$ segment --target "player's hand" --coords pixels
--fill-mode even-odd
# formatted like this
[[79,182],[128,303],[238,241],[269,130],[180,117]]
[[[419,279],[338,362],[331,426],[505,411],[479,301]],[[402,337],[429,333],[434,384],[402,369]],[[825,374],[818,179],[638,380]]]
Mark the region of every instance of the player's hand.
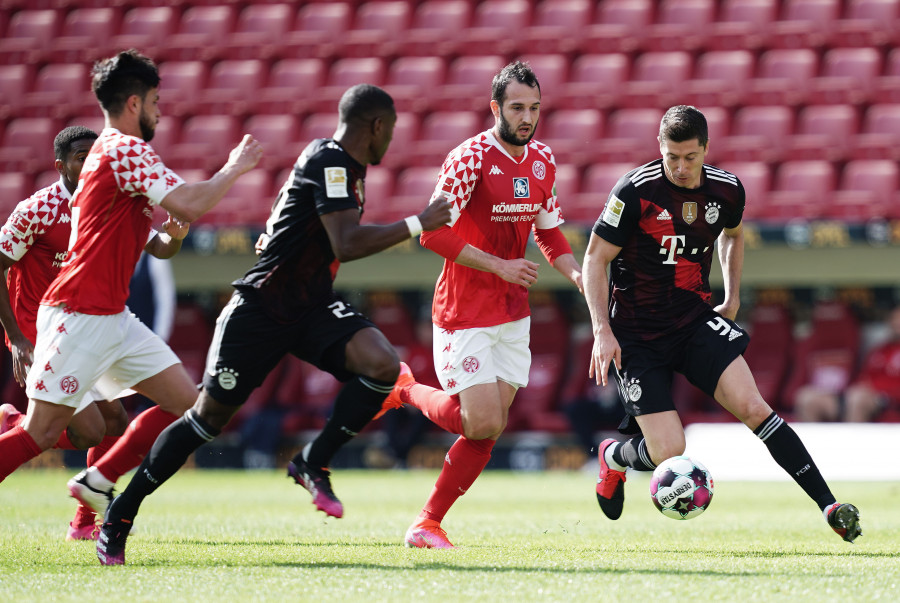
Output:
[[25,387],[27,374],[33,362],[33,345],[26,338],[22,337],[19,341],[11,341],[11,347],[14,375],[15,380],[20,386]]
[[174,240],[183,240],[188,234],[190,227],[190,223],[179,220],[170,215],[169,214],[166,221],[162,224],[162,228],[165,233]]
[[263,153],[262,145],[250,135],[246,134],[240,144],[230,152],[228,161],[226,165],[230,164],[238,169],[239,173],[244,173],[254,168],[262,157]]
[[725,318],[735,321],[739,307],[739,301],[732,303],[727,300],[713,309],[713,310]]
[[614,365],[616,369],[621,370],[621,349],[616,338],[608,327],[595,335],[594,342],[589,370],[589,378],[594,378],[598,385],[606,386],[608,383],[608,375],[610,366]]
[[260,234],[260,235],[255,245],[255,251],[256,255],[261,255],[265,249],[270,239],[269,235],[265,232]]
[[527,288],[532,286],[536,282],[538,275],[538,264],[524,258],[518,258],[509,260],[501,260],[500,268],[496,273],[499,277],[508,282],[524,286]]
[[420,222],[424,231],[431,231],[449,223],[451,219],[451,210],[452,204],[443,196],[439,196],[430,203],[423,212],[418,215]]

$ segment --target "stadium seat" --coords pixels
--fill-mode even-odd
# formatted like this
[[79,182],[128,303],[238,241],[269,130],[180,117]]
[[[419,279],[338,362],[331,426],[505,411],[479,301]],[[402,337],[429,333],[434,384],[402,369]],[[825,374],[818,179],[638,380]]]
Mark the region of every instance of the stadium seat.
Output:
[[[166,165],[174,168],[177,165],[176,158],[172,153],[173,148],[181,139],[181,132],[183,124],[183,119],[178,116],[164,114],[157,125],[153,139],[150,143],[152,147]],[[86,126],[92,122],[85,122]],[[85,120],[78,120],[79,123]]]
[[472,55],[484,55],[495,53],[507,55],[517,50],[516,36],[510,32],[525,31],[531,21],[531,3],[527,0],[484,0],[475,6],[472,22],[467,29],[456,32],[454,51],[459,54]]
[[766,51],[759,57],[756,76],[751,81],[744,104],[771,105],[796,105],[804,103],[809,95],[810,82],[818,70],[818,58],[813,50],[806,48],[797,49],[778,49]]
[[248,172],[237,179],[219,203],[209,212],[202,219],[218,226],[249,226],[261,229],[270,213],[274,198],[271,174],[265,170],[257,168]]
[[689,95],[698,98],[702,98],[704,103],[714,106],[731,107],[742,103],[748,86],[753,74],[755,63],[752,53],[746,50],[724,50],[704,52],[697,58],[693,78],[684,84]]
[[296,115],[311,109],[317,92],[324,84],[327,71],[325,60],[316,58],[290,58],[277,61],[271,66],[265,88],[257,92],[255,111],[266,113],[288,113]]
[[107,43],[118,30],[121,14],[116,8],[76,8],[67,14],[63,22],[58,36],[49,41],[49,52],[54,62],[62,63],[79,62],[90,62],[107,55],[112,47]]
[[259,114],[248,117],[244,123],[243,133],[250,134],[262,145],[264,152],[260,165],[270,170],[278,170],[291,167],[299,155],[303,148],[300,137],[300,118],[291,114],[281,114],[275,115]]
[[159,64],[160,84],[160,105],[162,113],[166,115],[184,116],[197,110],[194,101],[200,97],[205,86],[209,70],[207,63],[202,61],[167,61]]
[[735,112],[732,121],[731,133],[728,138],[718,143],[719,149],[717,153],[718,161],[776,161],[781,157],[786,140],[793,131],[794,117],[792,110],[784,106],[751,106],[738,108]]
[[222,58],[225,46],[220,42],[227,39],[233,29],[235,21],[235,12],[233,6],[225,5],[195,6],[188,7],[180,17],[177,31],[167,39],[160,49],[160,60],[210,60]]
[[293,5],[286,3],[278,4],[249,4],[242,9],[238,15],[232,32],[218,43],[224,46],[228,59],[270,59],[280,52],[281,42],[293,26],[297,10]]
[[435,189],[439,172],[435,166],[428,167],[409,167],[400,172],[396,178],[394,194],[391,200],[390,209],[382,208],[379,212],[379,217],[386,223],[401,220],[407,216],[420,213],[427,205]]
[[769,201],[768,195],[771,184],[771,171],[768,164],[761,161],[755,162],[744,162],[722,163],[719,167],[736,175],[743,185],[745,192],[745,207],[743,216],[744,220],[754,221],[765,218]]
[[231,149],[239,143],[242,137],[238,118],[225,115],[196,115],[185,119],[182,127],[180,141],[169,150],[174,162],[186,169],[199,169],[216,170],[224,164]]
[[875,84],[874,99],[875,103],[895,103],[900,104],[900,48],[894,48],[888,53],[886,63],[883,74],[877,80]]
[[159,49],[163,47],[174,32],[177,25],[177,18],[171,6],[135,6],[125,12],[117,34],[112,37],[110,44],[110,48],[138,48],[149,56],[158,57],[160,54]]
[[52,63],[46,65],[37,72],[31,92],[25,95],[23,114],[30,117],[48,116],[65,119],[71,116],[84,113],[95,114],[98,110],[97,101],[91,91],[90,77],[87,64],[79,63]]
[[441,57],[420,57],[413,56],[396,58],[388,69],[385,88],[392,96],[398,111],[411,111],[420,112],[444,102],[439,93],[445,78],[445,63]]
[[360,5],[356,11],[352,28],[346,32],[341,44],[341,55],[362,57],[375,56],[392,56],[396,54],[399,46],[395,41],[403,38],[410,23],[413,3],[401,0],[373,0]]
[[332,58],[338,55],[341,41],[345,32],[350,28],[354,8],[348,2],[322,2],[320,3],[309,3],[300,8],[294,27],[284,36],[282,54],[287,58]]
[[[81,126],[86,127],[99,134],[105,126],[105,117],[101,114],[90,116],[76,116],[69,119],[65,126]],[[157,136],[161,129],[168,126],[168,119],[163,118],[157,126]],[[156,144],[156,136],[155,135],[153,141],[154,149]]]
[[858,320],[846,306],[837,302],[817,302],[813,308],[809,335],[797,341],[792,369],[786,385],[782,401],[787,408],[792,408],[799,388],[807,384],[837,392],[849,384],[855,375],[860,346],[860,333]]
[[576,221],[574,216],[570,215],[569,206],[574,204],[576,199],[580,192],[580,184],[582,176],[581,170],[575,166],[569,163],[558,163],[555,180],[557,198],[563,209],[563,217],[568,221]]
[[592,164],[586,168],[582,180],[580,193],[573,198],[560,199],[564,218],[570,221],[575,221],[590,225],[594,224],[601,214],[611,191],[619,180],[627,173],[640,166],[636,163],[604,163]]
[[787,141],[787,153],[793,159],[815,159],[822,158],[832,161],[837,161],[845,159],[850,146],[859,130],[859,116],[856,108],[846,104],[837,104],[833,105],[810,105],[802,108],[799,112],[795,132]]
[[532,25],[516,37],[519,52],[524,52],[537,54],[568,53],[578,49],[583,39],[583,28],[591,22],[593,10],[592,3],[587,0],[544,0],[535,7]]
[[825,217],[850,222],[863,222],[874,219],[900,219],[900,211],[897,207],[897,203],[900,199],[900,170],[896,161],[888,160],[852,160],[845,165],[841,175],[839,186],[825,212]]
[[290,409],[283,423],[283,432],[287,435],[296,435],[300,430],[322,429],[331,411],[336,397],[342,386],[341,382],[329,374],[289,354],[285,360],[286,364],[284,376],[275,393],[277,403]]
[[703,37],[708,50],[744,50],[753,51],[766,45],[773,24],[778,16],[778,0],[724,0],[717,20],[710,25],[709,30]]
[[881,53],[873,48],[836,48],[827,51],[822,58],[821,74],[812,80],[809,102],[821,104],[830,104],[849,103],[859,105],[869,102],[874,91],[876,79],[881,74],[882,64]]
[[897,21],[900,16],[900,2],[896,0],[848,0],[844,18],[837,21],[831,41],[834,46],[855,47],[878,47],[892,45],[896,45],[898,41]]
[[455,40],[457,32],[464,31],[470,24],[473,4],[467,0],[425,0],[416,6],[409,30],[399,39],[393,41],[397,53],[404,56],[448,56],[456,44]]
[[470,111],[438,111],[427,114],[422,121],[419,138],[415,145],[416,165],[429,166],[433,169],[441,165],[448,153],[465,140],[478,134],[484,130],[482,126],[482,114]]
[[382,224],[391,223],[391,206],[393,202],[394,180],[394,174],[392,170],[381,167],[373,169],[367,169],[364,192],[364,213],[360,221],[369,224],[377,223]]
[[558,90],[552,92],[553,103],[559,107],[581,109],[595,108],[600,109],[607,109],[618,106],[620,100],[619,91],[628,79],[631,62],[625,53],[607,53],[605,54],[582,54],[573,61],[567,83]]
[[484,111],[488,109],[490,87],[493,76],[506,65],[505,57],[498,55],[488,55],[486,56],[462,56],[452,60],[448,66],[446,84],[440,89],[439,96],[447,106],[468,110]]
[[11,214],[16,205],[27,198],[37,189],[32,187],[32,183],[27,175],[21,172],[14,172],[0,171],[0,209],[1,219],[5,222],[7,217]]
[[60,180],[60,175],[58,171],[54,169],[44,170],[36,175],[32,188],[35,191],[42,189]]
[[390,147],[381,164],[389,168],[403,168],[417,163],[415,144],[418,138],[420,123],[419,114],[409,112],[399,111],[397,117]]
[[46,9],[42,10],[21,10],[16,12],[10,17],[5,33],[0,41],[0,64],[4,65],[21,64],[33,64],[42,58],[50,43],[56,36],[60,26],[61,12],[56,10]]
[[392,291],[374,291],[368,294],[366,315],[375,323],[393,346],[398,347],[408,347],[416,344],[415,321],[409,309],[400,296]]
[[[702,45],[704,36],[699,32],[704,32],[709,29],[714,20],[716,7],[714,0],[663,0],[659,4],[655,23],[648,28],[642,37],[642,44],[646,50],[657,52],[664,52],[681,50],[694,51]],[[694,35],[686,35],[686,31],[698,32]]]
[[59,122],[55,119],[47,117],[24,117],[10,120],[7,124],[3,137],[3,142],[0,148],[0,173],[18,171],[33,174],[54,164],[53,140],[60,129]]
[[647,52],[640,55],[633,61],[631,77],[624,87],[619,90],[622,106],[629,107],[667,107],[684,102],[690,102],[682,88],[682,84],[690,79],[693,65],[693,61],[689,52],[679,51],[662,51],[660,52]]
[[346,90],[355,84],[366,83],[383,87],[386,74],[385,60],[377,57],[357,58],[339,58],[331,66],[326,77],[325,86],[316,91],[314,96],[315,100],[314,107],[316,111],[335,111],[339,100]]
[[652,23],[653,7],[654,3],[649,0],[606,0],[597,6],[593,23],[586,28],[580,46],[581,53],[601,53],[622,52],[629,53],[639,49],[643,34]]
[[25,109],[24,100],[25,96],[32,88],[35,72],[33,65],[17,64],[5,64],[0,66],[0,120],[22,115]]
[[241,116],[251,112],[254,107],[254,98],[263,87],[268,67],[263,61],[254,59],[245,60],[225,60],[215,63],[211,68],[207,82],[195,106],[197,112],[212,114],[225,114],[235,116]]
[[561,108],[556,97],[558,91],[568,82],[569,58],[562,54],[525,54],[515,58],[528,63],[534,72],[540,84],[541,89],[546,95],[546,100],[542,99],[542,111],[554,108]]
[[751,340],[744,357],[752,372],[759,392],[767,403],[774,408],[783,410],[784,406],[781,397],[791,364],[794,344],[793,329],[793,319],[785,306],[773,304],[762,304],[752,308],[749,319],[749,328]]
[[766,44],[772,48],[811,49],[821,48],[829,43],[836,23],[840,15],[840,0],[784,0],[780,18],[772,24],[772,30]]
[[659,126],[663,113],[662,109],[648,108],[625,108],[614,111],[608,115],[605,137],[598,142],[598,157],[605,161],[626,161],[634,163],[634,167],[661,157],[658,140]]
[[326,113],[312,113],[305,118],[301,127],[300,134],[301,145],[304,147],[313,140],[321,138],[331,138],[334,134],[337,128],[338,122],[337,116],[335,112],[328,112]]
[[578,167],[593,163],[597,156],[595,152],[600,146],[600,141],[603,135],[603,115],[600,111],[592,109],[576,109],[572,110],[557,110],[542,118],[542,122],[538,138],[550,146],[558,164],[571,164]]
[[900,161],[900,147],[897,143],[900,138],[900,103],[896,104],[879,104],[871,105],[865,112],[859,135],[852,142],[852,153],[854,158],[864,159],[891,159]]
[[196,383],[201,382],[208,349],[211,342],[213,333],[211,324],[204,311],[199,305],[187,302],[179,302],[176,306],[172,331],[168,344],[180,359],[192,380]]
[[708,127],[709,140],[714,141],[712,145],[708,145],[708,153],[704,162],[710,164],[716,164],[719,159],[719,141],[726,140],[730,133],[731,123],[731,114],[729,110],[723,107],[712,106],[708,107],[699,107],[706,119]]
[[831,162],[823,160],[797,160],[795,161],[784,161],[777,169],[772,189],[769,194],[769,201],[765,216],[760,217],[760,221],[783,221],[796,218],[811,220],[821,218],[830,202],[836,183],[836,175],[834,166]]

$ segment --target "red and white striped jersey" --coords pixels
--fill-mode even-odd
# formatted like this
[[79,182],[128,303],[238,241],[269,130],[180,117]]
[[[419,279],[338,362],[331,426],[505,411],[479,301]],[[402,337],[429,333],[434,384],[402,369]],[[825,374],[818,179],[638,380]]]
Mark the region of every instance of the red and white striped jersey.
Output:
[[[526,147],[522,157],[512,158],[489,130],[465,141],[451,152],[444,161],[433,199],[442,194],[452,203],[452,217],[450,226],[455,233],[473,247],[504,259],[523,258],[531,229],[554,229],[563,222],[555,191],[556,165],[550,147],[533,139]],[[474,269],[446,260],[435,290],[432,321],[441,328],[454,329],[494,326],[530,316],[527,288],[507,282],[494,274]]]
[[41,303],[48,305],[64,304],[78,312],[97,315],[115,314],[124,310],[129,290],[129,283],[140,255],[147,242],[151,227],[153,206],[157,205],[173,190],[185,182],[164,165],[148,143],[137,137],[126,135],[113,128],[105,128],[94,143],[82,169],[79,185],[72,202],[72,230],[68,257],[60,273],[50,286]]
[[[36,337],[36,318],[39,304],[48,287],[59,272],[66,255],[71,231],[70,203],[71,197],[61,178],[57,182],[36,192],[27,199],[19,203],[0,230],[0,251],[16,262],[7,272],[7,284],[11,306],[17,323],[22,332],[33,344]],[[7,347],[10,340],[6,337]]]

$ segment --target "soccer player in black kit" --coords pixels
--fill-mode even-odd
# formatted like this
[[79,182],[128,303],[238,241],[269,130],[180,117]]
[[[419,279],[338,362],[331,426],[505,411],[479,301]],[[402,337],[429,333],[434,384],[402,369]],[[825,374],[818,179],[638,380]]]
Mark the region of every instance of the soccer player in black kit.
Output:
[[244,276],[233,283],[237,290],[218,318],[199,398],[186,414],[161,433],[126,489],[110,503],[96,549],[102,565],[123,565],[126,539],[142,500],[177,471],[193,451],[219,434],[250,394],[286,354],[292,354],[334,375],[345,384],[335,400],[333,411],[321,433],[289,462],[288,475],[311,492],[315,506],[330,516],[341,517],[344,509],[332,490],[328,466],[335,453],[379,413],[400,372],[399,358],[391,345],[375,325],[339,298],[332,286],[339,263],[369,256],[427,230],[435,229],[451,221],[450,203],[439,197],[418,215],[389,225],[360,225],[365,202],[364,185],[367,164],[378,164],[390,144],[396,118],[392,97],[376,86],[362,84],[349,88],[339,103],[339,125],[333,138],[314,140],[304,149],[274,204],[264,234],[257,245],[259,260]]
[[[613,189],[591,235],[583,267],[585,294],[591,315],[594,339],[589,375],[605,386],[610,368],[614,366],[626,414],[618,431],[633,437],[621,442],[607,438],[599,446],[600,471],[596,489],[598,503],[606,516],[617,520],[622,513],[626,467],[650,472],[662,461],[685,452],[685,435],[670,392],[673,370],[681,373],[751,429],[764,442],[773,458],[820,507],[829,525],[847,542],[861,535],[858,510],[853,505],[838,503],[796,432],[762,399],[743,355],[750,338],[734,321],[739,307],[739,284],[743,261],[742,217],[746,192],[736,175],[703,163],[708,150],[708,130],[705,116],[694,107],[681,105],[670,108],[662,119],[658,136],[662,157],[624,175]],[[723,268],[725,300],[713,309],[709,280],[713,249],[716,245]]]

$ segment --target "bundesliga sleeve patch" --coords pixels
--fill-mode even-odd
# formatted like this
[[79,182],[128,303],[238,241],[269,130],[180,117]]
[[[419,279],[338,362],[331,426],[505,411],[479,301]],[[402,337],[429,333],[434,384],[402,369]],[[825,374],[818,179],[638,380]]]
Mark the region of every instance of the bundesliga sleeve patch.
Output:
[[603,221],[611,226],[616,227],[619,225],[624,208],[624,203],[614,195],[611,195],[607,203],[602,217]]
[[326,196],[330,198],[344,198],[348,197],[347,182],[347,170],[343,167],[326,167],[324,171],[326,190]]

